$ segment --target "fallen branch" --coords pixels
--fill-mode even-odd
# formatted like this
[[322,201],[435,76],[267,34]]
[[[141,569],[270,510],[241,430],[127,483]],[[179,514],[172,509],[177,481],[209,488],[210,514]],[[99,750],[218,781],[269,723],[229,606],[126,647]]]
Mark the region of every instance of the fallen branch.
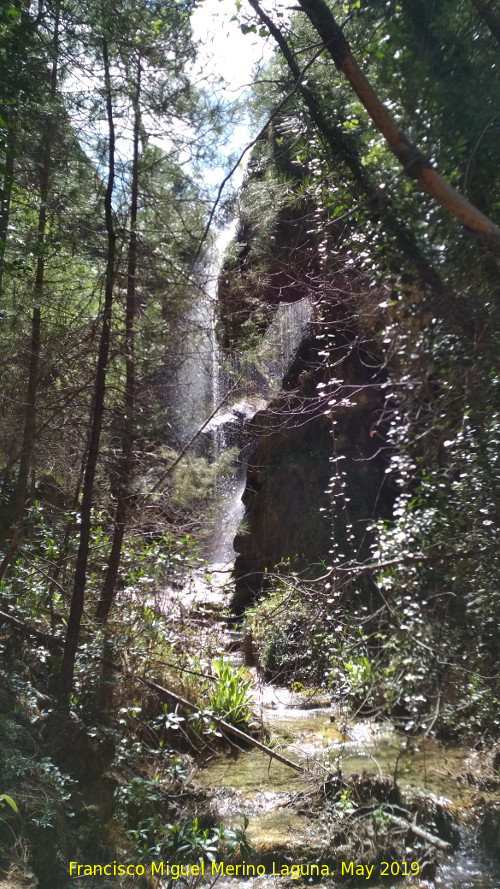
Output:
[[[212,714],[210,717],[214,723],[226,732],[241,740],[255,748],[260,750],[283,764],[296,771],[302,773],[306,772],[306,769],[283,756],[246,733],[227,722],[223,719]],[[183,707],[191,712],[199,712],[198,706],[155,683],[138,676],[135,676],[136,680],[146,687],[150,689]]]
[[[217,716],[212,715],[210,719],[226,732],[256,748],[261,750],[276,760],[298,772],[303,773],[306,769],[283,756],[260,742],[251,736]],[[163,687],[149,680],[125,670],[119,665],[107,659],[99,658],[101,662],[115,670],[134,679],[147,688],[183,707],[190,712],[199,712],[200,708],[196,705]],[[34,637],[41,643],[52,649],[64,647],[64,640],[37,630],[0,610],[0,623],[5,623],[13,627],[24,638]],[[211,677],[204,677],[211,680]]]
[[12,627],[24,638],[34,638],[40,643],[53,650],[64,647],[64,639],[40,631],[4,612],[0,610],[0,623],[6,624]]
[[[384,806],[382,806],[383,813],[389,822],[402,829],[411,831],[420,838],[444,851],[449,851],[451,848],[451,844],[431,834],[424,829],[409,821],[405,818],[394,815],[393,812],[388,812]],[[361,806],[350,816],[354,819],[359,818],[364,818],[377,812],[381,808],[379,804],[368,806]],[[391,805],[391,809],[397,808],[401,812],[410,817],[408,810],[404,809],[400,806]]]
[[410,831],[415,835],[430,844],[435,846],[442,851],[450,851],[452,847],[450,843],[439,838],[429,833],[429,832],[413,823],[387,812],[384,811],[384,815],[388,818],[389,822],[405,830]]

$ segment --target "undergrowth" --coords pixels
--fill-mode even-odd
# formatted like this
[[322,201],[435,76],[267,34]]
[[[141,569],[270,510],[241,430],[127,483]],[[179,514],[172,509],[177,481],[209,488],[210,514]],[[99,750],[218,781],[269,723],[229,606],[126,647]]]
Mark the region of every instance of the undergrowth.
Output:
[[[195,857],[234,851],[245,839],[245,831],[231,831],[211,820],[208,807],[184,786],[194,758],[222,743],[220,733],[212,718],[215,713],[244,727],[249,716],[247,677],[220,660],[212,664],[212,653],[194,645],[195,631],[186,619],[155,604],[166,583],[187,583],[198,556],[190,536],[175,539],[164,533],[153,540],[130,539],[124,555],[122,591],[105,626],[95,622],[94,615],[100,581],[97,573],[89,575],[84,626],[77,655],[74,684],[69,713],[61,711],[52,691],[52,680],[59,668],[62,647],[24,638],[8,626],[0,633],[0,791],[0,861],[5,870],[13,860],[35,872],[41,889],[52,889],[68,876],[68,860],[107,861],[118,856],[126,862],[172,854],[183,837]],[[67,601],[60,588],[62,577],[52,583],[61,551],[42,509],[34,508],[32,554],[29,562],[21,551],[1,589],[2,607],[24,625],[62,639]],[[191,702],[196,712],[185,711],[183,706],[143,685],[150,681]],[[97,514],[92,545],[106,553],[109,539]],[[193,807],[208,810],[203,823],[193,821]],[[16,813],[7,802],[15,799]]]
[[290,573],[284,576],[275,575],[271,592],[247,613],[246,628],[257,664],[267,680],[326,689],[336,704],[343,704],[350,712],[379,717],[389,717],[408,732],[431,731],[448,738],[471,737],[480,733],[498,735],[500,690],[495,652],[491,650],[488,660],[491,669],[486,676],[480,667],[485,664],[486,642],[481,642],[479,631],[472,640],[462,618],[444,605],[441,596],[423,602],[397,586],[393,596],[379,596],[376,587],[371,601],[367,601],[365,589],[357,592],[355,582],[336,590],[333,583],[309,585]]

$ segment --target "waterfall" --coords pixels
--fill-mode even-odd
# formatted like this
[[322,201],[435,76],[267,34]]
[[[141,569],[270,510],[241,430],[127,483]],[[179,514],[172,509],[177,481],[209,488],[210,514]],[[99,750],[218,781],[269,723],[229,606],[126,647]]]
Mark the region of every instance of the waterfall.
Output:
[[175,319],[171,332],[172,352],[167,356],[164,371],[169,411],[167,418],[170,432],[168,438],[173,448],[183,447],[198,430],[202,430],[190,449],[191,456],[208,460],[215,480],[213,528],[207,536],[204,553],[208,563],[229,570],[235,555],[232,543],[244,510],[241,498],[245,487],[246,467],[252,443],[247,436],[247,427],[256,412],[263,409],[278,392],[300,342],[304,329],[311,317],[311,302],[307,299],[278,306],[259,347],[250,354],[244,352],[222,353],[217,343],[217,284],[223,250],[235,233],[227,229],[219,238],[214,259],[200,280],[194,297]]
[[268,372],[272,382],[273,395],[280,388],[283,379],[297,350],[307,324],[311,321],[312,313],[312,301],[307,297],[293,303],[279,305],[274,318],[268,329],[264,338],[264,343],[269,345],[271,357],[269,361]]
[[266,333],[253,363],[249,366],[244,355],[232,355],[230,372],[223,366],[214,331],[213,340],[213,410],[217,408],[228,391],[231,381],[240,376],[243,384],[236,389],[238,401],[222,405],[207,428],[213,437],[215,459],[220,459],[226,449],[236,447],[238,452],[233,476],[222,478],[218,491],[220,506],[207,547],[207,559],[211,565],[216,565],[221,570],[229,570],[235,557],[233,541],[239,523],[243,517],[244,507],[241,499],[245,488],[247,460],[253,443],[248,439],[246,428],[256,412],[266,407],[269,401],[278,391],[299,345],[305,328],[311,319],[311,302],[307,298],[295,303],[282,305],[277,308],[275,316]]
[[213,301],[206,287],[207,279],[200,287],[190,302],[169,325],[169,340],[165,352],[163,372],[166,392],[166,401],[169,406],[166,420],[169,428],[169,440],[175,447],[183,445],[203,423],[211,409],[213,399],[212,382],[214,377],[212,332],[213,320]]

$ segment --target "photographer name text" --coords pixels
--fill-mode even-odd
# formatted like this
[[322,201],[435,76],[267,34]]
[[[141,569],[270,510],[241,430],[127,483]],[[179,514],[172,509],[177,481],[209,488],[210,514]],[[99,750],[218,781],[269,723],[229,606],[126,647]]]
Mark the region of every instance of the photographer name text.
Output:
[[370,881],[373,877],[396,876],[416,876],[419,872],[419,862],[401,861],[382,861],[377,866],[349,861],[339,862],[334,868],[328,864],[314,863],[283,864],[271,861],[272,869],[268,869],[263,864],[255,865],[244,862],[229,865],[224,862],[207,862],[202,861],[198,864],[172,864],[168,861],[159,861],[148,864],[123,864],[115,861],[107,864],[81,864],[77,862],[70,862],[70,876],[80,877],[91,876],[138,876],[167,877],[172,880],[180,879],[184,881],[189,878],[225,876],[246,878],[254,876],[273,875],[285,876],[293,879],[329,877],[363,877]]

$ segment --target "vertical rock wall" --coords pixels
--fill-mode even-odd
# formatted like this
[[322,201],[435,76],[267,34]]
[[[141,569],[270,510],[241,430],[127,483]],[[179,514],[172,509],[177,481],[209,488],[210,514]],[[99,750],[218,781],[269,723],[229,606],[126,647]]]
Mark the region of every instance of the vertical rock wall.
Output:
[[[283,384],[283,392],[263,411],[258,412],[250,424],[249,433],[256,443],[249,463],[244,495],[245,517],[233,545],[237,555],[234,571],[236,586],[232,606],[240,614],[265,586],[265,575],[287,558],[298,571],[323,561],[330,565],[332,542],[349,558],[367,558],[369,546],[368,525],[375,516],[390,516],[393,495],[385,486],[387,459],[376,427],[382,405],[380,369],[359,343],[359,339],[338,316],[325,321],[324,316],[320,324],[309,326]],[[341,497],[333,497],[330,482],[337,465],[342,469],[344,486]],[[339,383],[331,387],[332,368]],[[322,344],[326,335],[328,339],[328,352]],[[321,329],[322,341],[316,338]]]

